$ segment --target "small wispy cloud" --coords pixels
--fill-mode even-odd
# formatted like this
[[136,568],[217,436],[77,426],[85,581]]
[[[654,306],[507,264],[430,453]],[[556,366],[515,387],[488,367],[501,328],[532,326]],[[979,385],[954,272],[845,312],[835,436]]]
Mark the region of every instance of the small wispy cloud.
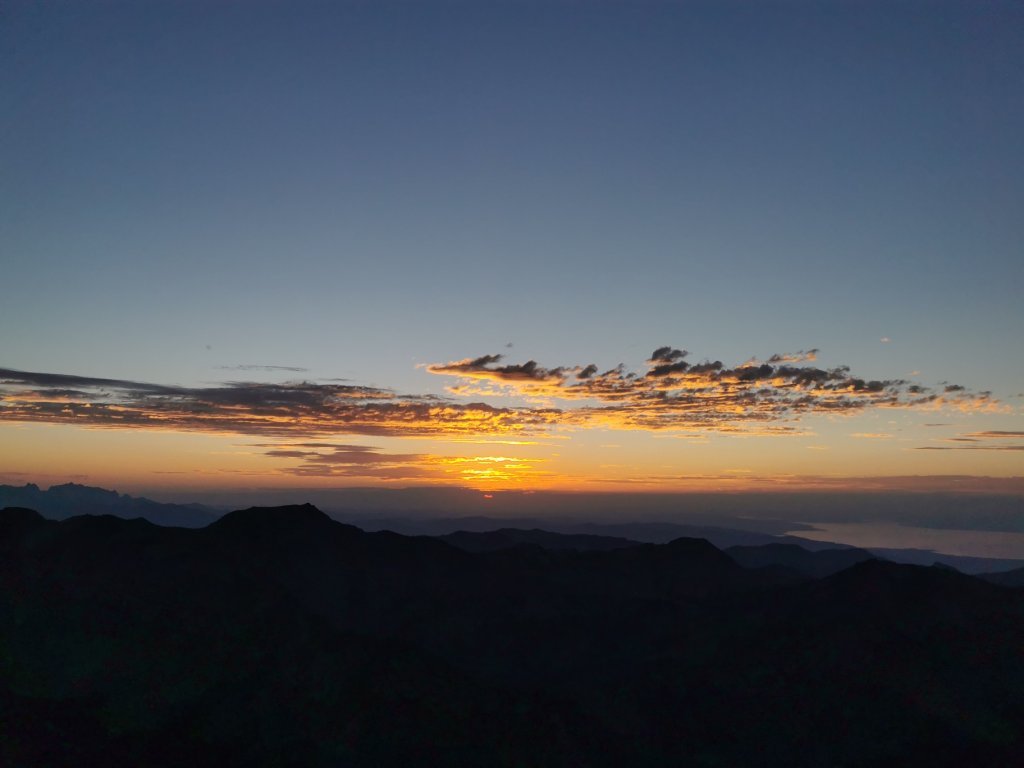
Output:
[[549,474],[538,467],[545,459],[504,456],[452,456],[424,453],[389,453],[372,446],[340,444],[315,444],[317,448],[309,449],[310,444],[297,443],[291,444],[284,443],[265,451],[267,457],[277,459],[290,459],[299,462],[280,469],[282,473],[306,477],[363,478],[381,480],[414,480],[470,483],[475,485],[493,483],[513,485],[519,482],[540,480]]
[[244,364],[242,365],[235,365],[229,366],[225,365],[217,366],[218,369],[223,370],[250,371],[275,371],[298,372],[308,372],[308,368],[301,367],[274,365],[266,365]]
[[973,445],[947,446],[919,446],[915,450],[942,451],[969,450],[996,451],[1024,451],[1024,445],[992,445],[977,444]]
[[952,445],[939,445],[919,446],[917,450],[971,450],[994,451],[1024,451],[1024,444],[1016,443],[1010,443],[1006,441],[1018,441],[1024,439],[1024,431],[1006,430],[985,430],[972,432],[957,436],[942,439],[942,443],[952,443]]
[[795,353],[790,353],[774,354],[768,358],[767,362],[770,364],[810,362],[816,360],[819,350],[817,349],[812,349],[805,351],[802,350]]

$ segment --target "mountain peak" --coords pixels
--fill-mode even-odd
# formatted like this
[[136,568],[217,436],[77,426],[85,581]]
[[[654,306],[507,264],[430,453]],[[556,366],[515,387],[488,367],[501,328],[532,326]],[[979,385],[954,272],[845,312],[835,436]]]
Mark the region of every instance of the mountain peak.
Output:
[[295,530],[307,530],[311,528],[320,528],[335,524],[328,516],[312,504],[307,503],[300,505],[289,505],[270,507],[254,507],[230,512],[208,526],[211,531],[229,531],[233,533],[253,533],[257,534],[284,533]]
[[876,559],[870,559],[856,564],[822,581],[831,589],[836,589],[852,602],[883,605],[895,602],[899,604],[916,604],[945,600],[953,596],[975,596],[983,592],[984,582],[952,569],[925,567],[888,562]]
[[675,550],[686,551],[720,551],[706,539],[702,538],[688,537],[683,536],[673,539],[665,545]]
[[690,558],[700,558],[704,560],[719,562],[726,562],[733,566],[733,561],[719,549],[704,538],[680,537],[673,540],[662,546],[665,552],[675,555],[684,555]]

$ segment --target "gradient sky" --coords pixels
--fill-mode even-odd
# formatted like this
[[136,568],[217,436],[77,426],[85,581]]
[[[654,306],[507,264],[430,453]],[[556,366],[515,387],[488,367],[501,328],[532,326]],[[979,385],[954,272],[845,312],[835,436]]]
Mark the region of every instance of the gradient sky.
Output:
[[0,9],[0,368],[0,482],[84,482],[133,491],[180,488],[446,483],[482,487],[672,490],[760,487],[858,487],[886,476],[896,485],[1024,490],[1024,5],[1008,2],[585,3],[549,2],[284,3],[138,2],[6,2]]

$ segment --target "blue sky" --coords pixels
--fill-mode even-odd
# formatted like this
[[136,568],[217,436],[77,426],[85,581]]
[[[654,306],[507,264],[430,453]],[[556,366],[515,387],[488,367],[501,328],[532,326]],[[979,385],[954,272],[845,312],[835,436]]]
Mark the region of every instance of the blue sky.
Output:
[[[15,369],[196,387],[232,380],[344,379],[406,393],[442,395],[452,382],[421,367],[501,352],[509,363],[642,369],[653,348],[667,344],[727,365],[816,347],[821,367],[848,365],[860,376],[989,389],[1005,408],[949,432],[1022,429],[1024,280],[1024,8],[1016,3],[528,3],[10,3],[0,22],[0,243],[4,281],[0,366]],[[1019,474],[1008,456],[991,454],[995,475]],[[963,472],[985,473],[974,453]],[[936,475],[958,467],[936,456]],[[235,366],[290,366],[301,372]],[[860,457],[861,442],[842,449]]]

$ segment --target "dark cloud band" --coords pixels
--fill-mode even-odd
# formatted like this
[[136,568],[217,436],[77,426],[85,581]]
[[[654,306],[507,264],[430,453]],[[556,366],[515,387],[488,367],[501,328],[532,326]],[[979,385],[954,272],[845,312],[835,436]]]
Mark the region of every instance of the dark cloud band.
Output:
[[479,403],[457,403],[432,396],[411,396],[371,387],[303,382],[281,384],[230,382],[220,387],[189,388],[130,381],[0,369],[0,421],[62,423],[93,427],[180,430],[282,436],[353,434],[392,436],[423,436],[441,434],[521,432],[542,426],[553,420],[554,414],[540,409],[522,411]]
[[[629,371],[622,364],[602,372],[596,365],[544,367],[533,361],[506,365],[498,354],[427,366],[429,373],[454,377],[462,383],[449,388],[454,395],[496,396],[514,394],[545,404],[502,408],[480,401],[466,402],[447,397],[401,394],[384,388],[306,381],[278,384],[238,381],[207,387],[187,387],[114,379],[0,369],[0,420],[73,424],[87,427],[157,429],[265,435],[275,438],[320,437],[337,434],[393,436],[447,436],[539,433],[556,426],[734,433],[787,434],[785,424],[806,415],[856,412],[871,408],[991,409],[997,405],[988,392],[975,393],[945,382],[939,391],[898,379],[877,380],[858,377],[845,366],[826,368],[794,364],[795,360],[814,360],[818,350],[779,355],[730,367],[718,360],[689,363],[687,351],[665,345],[653,351],[644,371]],[[991,432],[968,435],[972,439],[1018,437],[1016,433]],[[355,464],[363,454],[355,448],[342,455]]]

